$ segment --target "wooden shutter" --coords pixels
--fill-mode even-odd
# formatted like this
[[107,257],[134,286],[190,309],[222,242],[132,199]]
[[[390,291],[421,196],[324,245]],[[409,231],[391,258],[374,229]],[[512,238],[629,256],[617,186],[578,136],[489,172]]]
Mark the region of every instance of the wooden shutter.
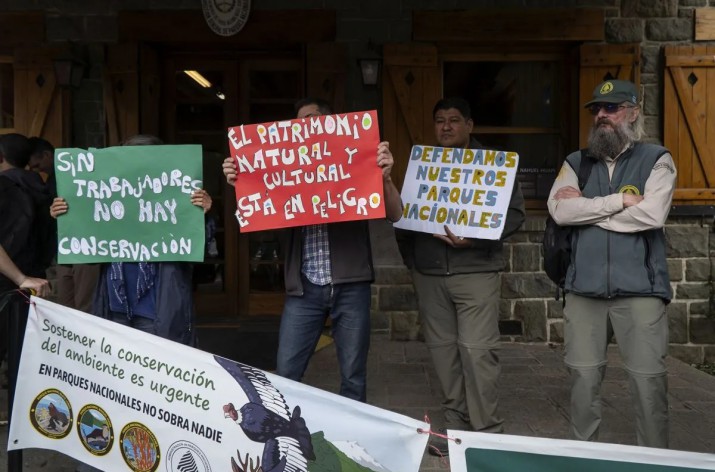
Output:
[[436,46],[411,42],[409,44],[385,44],[383,54],[384,70],[382,83],[383,87],[383,115],[382,120],[384,139],[390,142],[390,147],[395,160],[392,175],[397,187],[401,188],[408,162],[411,147],[416,144],[428,144],[434,142],[433,120],[430,112],[442,94],[442,81]]
[[589,132],[594,119],[582,105],[591,99],[595,87],[603,81],[611,79],[630,80],[638,87],[640,86],[640,45],[607,45],[585,44],[581,46],[580,55],[579,96],[579,144],[581,148],[586,147]]
[[672,153],[678,172],[677,188],[674,197],[674,202],[680,204],[715,204],[715,113],[715,46],[667,46],[665,50],[664,101],[664,144]]
[[15,131],[29,137],[36,136],[42,137],[57,147],[69,146],[71,131],[69,125],[70,121],[69,91],[59,87],[56,82],[53,65],[53,59],[62,53],[62,48],[23,48],[15,50],[14,67],[14,84]]
[[308,43],[306,55],[307,96],[324,99],[331,103],[335,112],[346,112],[345,86],[347,67],[347,56],[344,44],[332,42]]

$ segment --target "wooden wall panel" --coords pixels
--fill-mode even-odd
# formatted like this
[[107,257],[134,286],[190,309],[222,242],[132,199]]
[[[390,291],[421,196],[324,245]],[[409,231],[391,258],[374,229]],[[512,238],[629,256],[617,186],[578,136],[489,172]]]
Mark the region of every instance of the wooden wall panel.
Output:
[[413,39],[419,41],[511,41],[515,40],[528,41],[603,41],[605,37],[603,9],[570,8],[556,9],[521,9],[518,13],[513,9],[498,8],[500,9],[478,9],[451,11],[414,11],[413,16]]
[[694,14],[695,21],[694,30],[694,37],[696,41],[708,41],[715,40],[715,8],[696,8]]
[[416,144],[434,143],[432,109],[442,94],[442,82],[441,71],[437,57],[437,48],[431,45],[412,43],[410,44],[386,44],[384,48],[383,101],[383,130],[385,140],[390,141],[390,147],[395,160],[392,175],[397,187],[401,188],[408,162],[411,147]]
[[[230,36],[219,36],[209,28],[200,10],[164,11],[148,11],[119,11],[118,16],[118,30],[119,40],[125,42],[140,42],[179,43],[196,45],[209,44],[217,48],[226,47],[258,48],[283,47],[287,44],[299,44],[311,42],[334,41],[336,31],[336,12],[331,10],[281,10],[277,11],[253,10],[244,28],[237,34]],[[164,28],[158,25],[171,25]]]
[[56,82],[53,65],[53,59],[59,56],[63,51],[63,47],[44,47],[20,48],[15,50],[14,68],[15,74],[15,131],[29,136],[38,136],[47,140],[57,147],[70,145],[69,91],[59,87]]

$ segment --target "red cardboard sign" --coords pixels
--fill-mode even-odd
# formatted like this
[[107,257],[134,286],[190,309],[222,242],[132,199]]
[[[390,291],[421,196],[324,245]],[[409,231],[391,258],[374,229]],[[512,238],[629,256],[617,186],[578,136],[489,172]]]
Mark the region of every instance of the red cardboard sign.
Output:
[[377,147],[379,143],[379,129],[376,110],[372,110],[232,127],[228,129],[229,149],[237,164],[238,178],[235,186],[237,203],[236,217],[241,231],[246,232],[305,225],[385,217],[382,175],[381,169],[377,165]]

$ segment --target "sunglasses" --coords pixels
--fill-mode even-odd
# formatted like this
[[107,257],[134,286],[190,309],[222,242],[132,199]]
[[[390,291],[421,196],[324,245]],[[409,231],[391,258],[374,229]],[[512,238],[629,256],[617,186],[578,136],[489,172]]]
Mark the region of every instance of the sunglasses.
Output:
[[614,114],[619,110],[623,108],[635,108],[627,105],[622,105],[615,103],[595,103],[588,106],[588,109],[593,116],[597,115],[602,108],[607,114]]

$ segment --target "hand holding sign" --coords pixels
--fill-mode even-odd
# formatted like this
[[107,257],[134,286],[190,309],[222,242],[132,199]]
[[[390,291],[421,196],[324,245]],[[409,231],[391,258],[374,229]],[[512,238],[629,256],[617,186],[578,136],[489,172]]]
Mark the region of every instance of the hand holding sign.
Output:
[[403,218],[394,225],[399,228],[441,235],[442,231],[449,227],[445,237],[439,238],[456,247],[466,247],[467,243],[451,236],[496,240],[500,238],[503,231],[507,212],[517,174],[519,158],[518,153],[480,149],[466,149],[415,145],[412,149],[401,197],[405,203]]
[[237,178],[237,171],[236,160],[232,157],[227,157],[223,162],[222,166],[223,172],[226,178],[228,185],[235,186]]
[[[234,162],[224,160],[223,171],[229,184],[234,184],[241,173],[241,184],[236,186],[237,209],[236,217],[243,232],[288,227],[385,217],[383,179],[388,179],[394,161],[386,142],[378,146],[379,136],[375,110],[367,112],[354,112],[345,114],[310,116],[291,120],[233,127],[228,132],[229,143]],[[376,147],[378,152],[376,167],[375,154]]]
[[99,262],[119,262],[202,261],[204,252],[204,229],[203,214],[197,211],[194,205],[202,207],[205,213],[211,206],[211,199],[202,189],[202,160],[201,147],[197,145],[154,145],[150,146],[122,146],[103,149],[56,149],[55,165],[59,198],[49,207],[52,217],[64,216],[58,220],[58,263],[65,264]]
[[436,234],[434,236],[439,239],[443,241],[449,245],[456,248],[467,248],[471,247],[471,241],[462,237],[457,236],[451,231],[447,225],[445,225],[444,228],[446,235]]

